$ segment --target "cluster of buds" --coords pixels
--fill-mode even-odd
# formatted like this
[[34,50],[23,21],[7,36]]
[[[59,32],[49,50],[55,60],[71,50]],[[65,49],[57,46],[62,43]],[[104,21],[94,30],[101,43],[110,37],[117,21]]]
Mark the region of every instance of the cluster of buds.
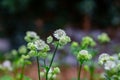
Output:
[[[57,67],[53,68],[51,68],[48,73],[48,79],[51,80],[55,80],[57,76],[60,72],[60,69]],[[46,75],[46,70],[43,71],[45,72],[41,72],[40,76],[41,74],[41,77],[45,77]]]
[[106,53],[104,53],[100,55],[98,60],[99,64],[103,65],[106,72],[106,73],[110,79],[117,80],[119,80],[120,79],[119,75],[120,77],[120,60],[118,55],[120,54],[111,56]]
[[93,47],[96,45],[96,42],[93,40],[94,39],[88,36],[84,37],[82,39],[81,45],[83,48],[86,47],[90,46]]
[[46,43],[44,43],[46,42],[41,39],[40,38],[36,33],[32,31],[28,31],[26,34],[25,39],[28,43],[27,46],[28,49],[30,49],[29,54],[30,57],[38,56],[42,58],[46,58],[47,54],[46,55],[47,51],[49,51],[50,50],[49,45]]
[[106,43],[110,41],[110,40],[109,36],[105,33],[100,34],[102,35],[98,35],[98,39],[100,42],[101,43]]
[[28,50],[27,47],[23,45],[19,47],[18,50],[13,49],[11,52],[12,56],[13,54],[13,59],[15,59],[13,63],[13,67],[16,68],[18,68],[24,65],[25,64],[31,64],[31,61],[29,61],[30,57],[28,53],[27,54]]
[[67,43],[71,41],[70,37],[66,35],[65,31],[61,29],[59,29],[55,31],[54,34],[53,34],[56,39],[59,40],[59,45],[62,46],[66,45]]
[[79,62],[82,62],[87,61],[91,59],[92,57],[93,56],[89,53],[88,52],[87,50],[82,50],[78,53],[77,58]]

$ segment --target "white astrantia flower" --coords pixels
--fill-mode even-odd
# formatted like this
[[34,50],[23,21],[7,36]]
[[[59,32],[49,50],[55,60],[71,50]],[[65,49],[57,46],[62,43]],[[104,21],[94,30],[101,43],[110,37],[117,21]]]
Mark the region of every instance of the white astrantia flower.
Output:
[[53,35],[54,35],[55,38],[60,39],[62,36],[66,36],[66,34],[64,30],[60,29],[59,29],[55,31]]
[[107,60],[110,60],[110,55],[106,54],[108,53],[103,53],[99,56],[98,60],[99,64],[103,65]]
[[37,50],[42,50],[46,48],[46,44],[43,40],[39,39],[40,40],[36,40],[35,43],[34,43]]
[[2,63],[2,67],[11,71],[12,71],[12,69],[11,62],[8,60],[7,60]]
[[104,69],[106,70],[110,70],[116,67],[116,63],[113,61],[107,61],[104,65]]
[[33,37],[37,36],[36,32],[32,31],[27,31],[26,35],[27,33],[27,36],[32,37]]
[[35,33],[37,32],[31,31],[27,31],[26,33],[25,40],[28,42],[32,42],[39,39],[39,36]]
[[92,55],[87,52],[89,51],[85,50],[82,50],[78,53],[77,58],[79,61],[86,61],[91,59],[92,57]]

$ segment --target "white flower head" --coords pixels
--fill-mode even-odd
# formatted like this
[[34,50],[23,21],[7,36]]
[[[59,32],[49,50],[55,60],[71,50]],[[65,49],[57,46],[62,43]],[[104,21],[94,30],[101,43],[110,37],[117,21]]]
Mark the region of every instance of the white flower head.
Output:
[[11,71],[12,71],[12,69],[11,62],[8,60],[7,60],[3,62],[2,67]]
[[80,54],[88,54],[88,51],[86,50],[82,50],[81,49]]
[[36,40],[35,43],[34,43],[37,50],[45,50],[43,49],[49,50],[49,47],[43,40],[39,39],[40,40]]
[[116,67],[116,63],[113,61],[107,61],[104,65],[104,69],[106,70],[110,70]]
[[39,50],[43,50],[46,46],[44,45],[46,45],[44,41],[40,39],[41,40],[36,40],[34,44],[35,44],[35,47]]
[[87,61],[91,59],[92,57],[92,55],[87,52],[89,51],[85,50],[82,50],[78,53],[77,58],[79,61]]
[[105,63],[106,61],[110,59],[110,57],[107,53],[103,53],[99,56],[98,61],[101,65]]
[[26,34],[28,35],[26,36],[33,37],[37,36],[36,32],[32,31],[28,31]]
[[60,29],[56,30],[54,33],[54,37],[58,39],[60,39],[62,36],[66,36],[66,34],[64,30]]
[[37,32],[31,31],[27,31],[26,33],[25,40],[28,42],[32,42],[39,39],[39,36],[35,33]]

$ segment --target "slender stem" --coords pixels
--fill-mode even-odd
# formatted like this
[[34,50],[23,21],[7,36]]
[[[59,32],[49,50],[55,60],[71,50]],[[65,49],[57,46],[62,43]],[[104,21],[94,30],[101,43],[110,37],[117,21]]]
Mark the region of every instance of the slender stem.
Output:
[[81,71],[82,69],[82,64],[84,63],[81,62],[78,72],[78,80],[80,80]]
[[22,69],[21,73],[20,80],[23,80],[23,77],[25,64],[23,63]]
[[37,62],[38,72],[38,76],[39,80],[41,80],[40,75],[40,68],[39,61],[39,57],[37,55],[36,59],[37,57]]
[[90,65],[90,80],[93,80],[94,78],[94,73],[95,67],[94,66],[94,62],[92,61]]
[[53,56],[49,66],[48,67],[46,74],[46,80],[48,80],[48,73],[52,65],[53,61],[55,57],[55,55],[59,45],[59,43],[58,43],[53,54]]
[[44,66],[46,66],[46,59],[42,60],[44,61]]

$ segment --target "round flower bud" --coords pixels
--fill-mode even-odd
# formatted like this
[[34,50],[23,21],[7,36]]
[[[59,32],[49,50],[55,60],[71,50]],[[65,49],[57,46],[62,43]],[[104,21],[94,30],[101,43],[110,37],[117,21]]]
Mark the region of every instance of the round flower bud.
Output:
[[22,57],[21,55],[22,59],[29,59],[31,57],[28,55],[22,55]]
[[44,72],[40,72],[40,76],[43,77],[45,76],[45,73]]
[[87,52],[89,51],[85,50],[82,50],[78,53],[77,58],[80,62],[83,61],[81,62],[86,61],[87,61],[91,59],[92,57],[92,55]]
[[64,30],[60,29],[59,29],[55,31],[53,35],[55,35],[53,36],[59,40],[62,36],[66,36],[66,34]]
[[32,50],[27,54],[31,57],[36,56],[37,56],[36,51]]
[[102,53],[99,57],[98,60],[99,64],[103,65],[106,61],[110,60],[110,56],[106,53]]
[[18,50],[19,53],[23,54],[27,53],[27,50],[26,46],[22,45]]
[[114,68],[115,68],[116,64],[114,61],[107,61],[104,65],[104,69],[106,70],[110,70]]
[[76,42],[72,42],[71,47],[78,47],[80,45]]
[[59,44],[62,46],[66,45],[67,43],[71,41],[70,37],[66,36],[62,36],[59,41]]
[[27,44],[27,48],[31,50],[35,50],[36,49],[35,45],[31,42]]
[[82,38],[82,42],[81,43],[82,47],[86,47],[89,46],[93,47],[97,44],[96,43],[91,37],[87,36]]
[[57,66],[55,69],[54,67],[53,73],[55,74],[59,74],[60,72],[60,70]]
[[26,33],[25,40],[28,42],[32,42],[40,38],[39,37],[34,31],[27,31]]
[[48,44],[52,42],[53,41],[53,37],[52,36],[48,36],[50,37],[47,37],[47,42]]
[[16,56],[17,54],[17,49],[16,51],[15,49],[11,51],[12,55]]
[[102,43],[105,43],[110,41],[110,40],[109,36],[105,33],[102,33],[102,34],[98,36],[98,40]]
[[38,52],[38,56],[41,58],[46,58],[47,57],[47,53],[45,52]]

